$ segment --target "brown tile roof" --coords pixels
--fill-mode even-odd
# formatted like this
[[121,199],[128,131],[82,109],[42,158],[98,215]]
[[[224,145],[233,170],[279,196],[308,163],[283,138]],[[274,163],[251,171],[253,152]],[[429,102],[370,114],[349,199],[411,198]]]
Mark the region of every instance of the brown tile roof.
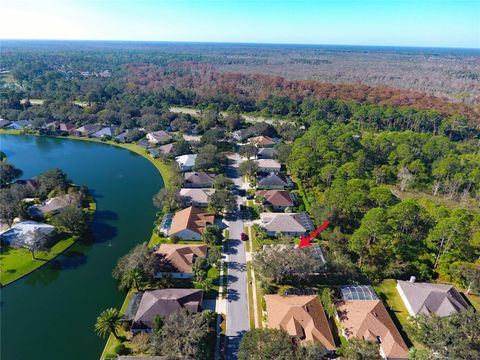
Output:
[[270,328],[282,329],[291,335],[299,338],[304,341],[312,341],[324,345],[327,350],[335,350],[335,345],[334,340],[323,308],[317,296],[313,295],[305,296],[287,295],[289,296],[277,295],[265,295],[267,311],[268,323]]
[[160,146],[160,151],[165,154],[171,154],[175,152],[175,145],[173,144],[165,144],[167,145]]
[[192,267],[195,257],[207,257],[207,245],[198,245],[170,244],[161,244],[157,252],[158,254],[163,255],[169,264],[173,268],[165,269],[161,269],[164,271],[172,270],[176,272],[188,273],[192,273]]
[[285,190],[256,190],[256,196],[261,196],[265,198],[266,202],[274,206],[293,206],[294,204],[292,197],[289,191]]
[[251,139],[250,140],[252,143],[258,146],[265,146],[274,145],[275,143],[275,141],[271,138],[267,136],[258,136]]
[[347,337],[353,336],[376,342],[380,339],[380,346],[384,354],[387,358],[404,359],[408,359],[408,348],[405,343],[383,304],[380,300],[350,300],[342,302],[338,307],[338,311],[341,323],[345,331]]
[[173,218],[172,225],[170,229],[169,234],[173,235],[174,234],[185,229],[189,229],[200,234],[204,231],[206,226],[214,223],[214,215],[206,213],[199,209],[195,207],[190,207],[177,212]]

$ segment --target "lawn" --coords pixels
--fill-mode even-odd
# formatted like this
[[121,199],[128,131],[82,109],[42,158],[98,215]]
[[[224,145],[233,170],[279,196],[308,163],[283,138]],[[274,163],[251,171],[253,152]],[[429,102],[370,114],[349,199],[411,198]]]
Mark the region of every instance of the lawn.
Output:
[[248,307],[249,317],[250,329],[254,329],[255,327],[254,309],[253,292],[252,280],[251,267],[251,262],[247,262],[247,276],[248,296]]
[[419,344],[416,343],[407,335],[411,327],[411,323],[408,319],[410,315],[405,307],[401,298],[396,289],[396,280],[392,279],[386,279],[376,286],[374,288],[376,292],[388,307],[388,309],[393,320],[397,326],[408,346],[411,346],[412,344],[417,347]]
[[43,251],[39,251],[35,252],[35,259],[32,259],[32,255],[30,251],[26,249],[15,249],[8,247],[2,247],[0,254],[0,266],[1,270],[0,275],[0,283],[2,287],[34,271],[59,255],[75,243],[78,237],[72,236],[70,237],[64,237],[57,242],[51,249],[49,252]]
[[[50,249],[50,251],[36,251],[34,260],[30,251],[22,248],[16,249],[5,246],[0,249],[0,283],[2,287],[32,272],[51,261],[70,247],[78,240],[79,236],[74,236],[64,233],[56,235],[58,236],[54,240],[55,244]],[[92,198],[88,207],[83,210],[90,216],[89,224],[93,220],[93,216],[96,210],[96,205]]]
[[[115,347],[120,344],[123,343],[122,342],[116,339],[113,335],[109,335],[107,342],[101,356],[101,360],[105,359],[107,355],[111,355],[115,354]],[[135,292],[135,290],[131,289],[128,293],[124,301],[120,310],[120,313],[123,315],[125,312],[131,297]],[[124,337],[128,334],[122,329],[121,328],[118,335],[121,337]],[[129,343],[130,342],[126,341],[124,343],[126,347],[129,347]]]

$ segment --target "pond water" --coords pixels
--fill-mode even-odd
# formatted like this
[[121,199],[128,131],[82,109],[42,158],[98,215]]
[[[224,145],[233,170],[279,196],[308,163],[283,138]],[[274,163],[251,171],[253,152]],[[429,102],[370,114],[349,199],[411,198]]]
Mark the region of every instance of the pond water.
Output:
[[135,245],[149,239],[155,217],[155,209],[152,204],[152,197],[163,185],[163,180],[155,167],[142,157],[127,150],[105,144],[65,139],[30,136],[0,135],[0,149],[7,154],[8,161],[23,170],[25,179],[33,177],[48,169],[61,168],[75,184],[88,186],[93,193],[97,204],[97,210],[92,227],[92,236],[78,242],[57,259],[22,279],[1,289],[1,343],[0,358],[7,360],[57,360],[86,360],[99,358],[105,342],[94,333],[94,325],[97,315],[104,309],[112,306],[120,308],[125,295],[117,290],[115,281],[111,278],[111,273],[119,257],[125,254]]

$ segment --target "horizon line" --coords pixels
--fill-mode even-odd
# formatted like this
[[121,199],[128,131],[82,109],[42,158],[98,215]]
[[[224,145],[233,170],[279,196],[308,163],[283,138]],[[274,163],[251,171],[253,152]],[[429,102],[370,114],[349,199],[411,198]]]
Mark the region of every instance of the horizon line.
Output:
[[342,44],[338,43],[334,44],[320,43],[281,42],[255,42],[233,41],[200,41],[178,40],[138,40],[116,39],[49,39],[27,38],[0,38],[0,42],[3,41],[41,41],[64,42],[119,42],[142,43],[158,43],[201,44],[234,45],[277,45],[300,46],[334,46],[357,47],[366,47],[407,48],[430,49],[447,49],[470,50],[480,50],[480,46],[476,47],[459,47],[430,45],[429,46],[423,45],[397,45],[391,44],[387,45],[383,44]]

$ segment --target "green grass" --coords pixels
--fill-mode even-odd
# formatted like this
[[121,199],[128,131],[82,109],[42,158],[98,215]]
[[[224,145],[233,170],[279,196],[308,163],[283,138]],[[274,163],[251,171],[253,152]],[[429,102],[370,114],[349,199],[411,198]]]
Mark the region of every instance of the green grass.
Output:
[[[118,340],[112,335],[110,334],[107,340],[107,342],[103,351],[101,355],[101,360],[105,359],[106,355],[113,354],[115,353],[114,348],[122,342]],[[131,297],[135,292],[135,290],[131,289],[127,294],[125,299],[119,312],[123,315],[125,312]],[[121,337],[124,337],[128,334],[122,329],[121,328],[118,335]],[[130,342],[127,341],[123,342],[126,347],[129,347],[129,343]]]
[[32,259],[31,251],[24,249],[15,249],[8,247],[2,247],[0,258],[0,266],[1,270],[0,277],[0,284],[4,286],[34,271],[55,258],[75,243],[78,238],[73,236],[58,241],[51,249],[49,252],[41,251],[35,251],[35,259]]
[[387,305],[392,319],[397,326],[408,346],[414,345],[416,347],[419,345],[408,336],[408,333],[412,327],[412,324],[409,320],[409,314],[401,298],[396,289],[396,280],[392,279],[386,279],[373,288],[376,292]]
[[249,317],[250,329],[254,329],[255,327],[254,309],[253,292],[252,279],[252,275],[251,273],[252,269],[251,262],[247,262],[247,275],[248,297],[248,301]]
[[[1,248],[0,257],[0,282],[1,286],[7,285],[31,273],[55,258],[66,250],[76,242],[80,238],[77,236],[70,236],[67,234],[59,234],[57,237],[56,242],[50,249],[50,251],[36,251],[34,260],[30,251],[26,249],[15,249],[7,246]],[[90,217],[90,224],[96,209],[96,205],[92,198],[88,208],[84,209]]]

